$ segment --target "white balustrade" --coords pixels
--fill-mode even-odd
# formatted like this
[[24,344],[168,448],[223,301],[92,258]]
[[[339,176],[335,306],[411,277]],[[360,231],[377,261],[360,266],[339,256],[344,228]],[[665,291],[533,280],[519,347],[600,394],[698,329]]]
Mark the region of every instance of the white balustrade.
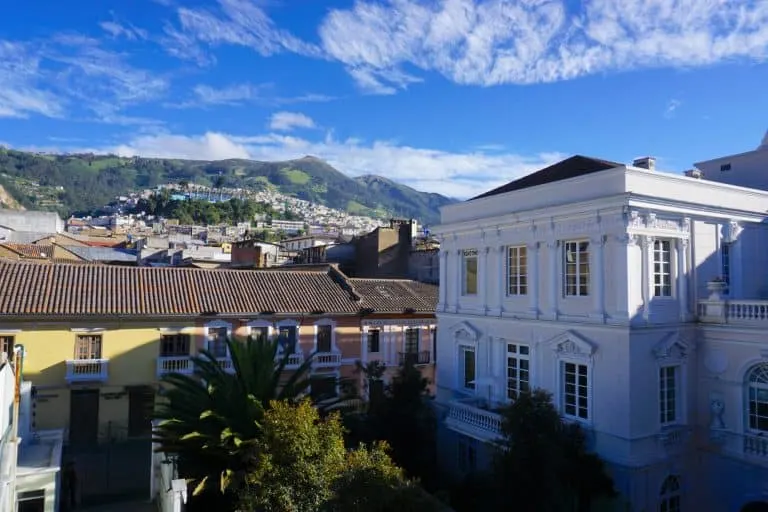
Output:
[[222,358],[217,358],[217,362],[221,369],[225,371],[230,373],[234,372],[234,369],[233,364],[231,358],[227,357],[220,357]]
[[326,352],[324,353],[318,353],[314,356],[313,361],[313,365],[317,367],[328,367],[339,366],[341,363],[341,353],[337,352]]
[[768,459],[768,436],[764,436],[751,434],[745,434],[743,440],[743,450],[746,455]]
[[477,399],[453,400],[449,405],[449,411],[446,424],[453,429],[481,440],[495,440],[501,437],[502,416],[496,412],[480,407],[481,402]]
[[170,373],[191,374],[193,373],[193,365],[190,356],[171,356],[169,357],[159,357],[157,361],[157,372],[158,376]]
[[698,303],[697,313],[700,321],[707,323],[749,324],[768,325],[768,301],[754,300],[726,300],[722,301],[708,300],[703,300]]
[[93,381],[103,382],[108,379],[108,359],[75,359],[66,361],[66,381],[70,383],[75,382],[95,382]]

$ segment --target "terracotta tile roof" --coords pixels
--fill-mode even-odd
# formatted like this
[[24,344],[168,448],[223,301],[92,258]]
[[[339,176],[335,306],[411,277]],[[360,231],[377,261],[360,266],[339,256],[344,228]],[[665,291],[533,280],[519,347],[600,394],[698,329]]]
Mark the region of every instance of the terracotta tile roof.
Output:
[[48,245],[42,244],[4,243],[2,246],[18,254],[24,258],[35,259],[50,259],[53,254],[53,246],[49,244]]
[[411,309],[415,312],[434,312],[438,301],[438,286],[404,279],[373,279],[347,278],[355,293],[361,297],[361,308],[372,308],[376,313],[402,313],[407,309]]
[[252,315],[265,312],[307,314],[319,311],[330,313],[357,313],[362,306],[331,272],[235,270],[207,270],[184,268],[159,268],[98,265],[45,264],[31,262],[0,262],[0,316],[122,315],[127,316],[195,316],[213,312],[225,315]]

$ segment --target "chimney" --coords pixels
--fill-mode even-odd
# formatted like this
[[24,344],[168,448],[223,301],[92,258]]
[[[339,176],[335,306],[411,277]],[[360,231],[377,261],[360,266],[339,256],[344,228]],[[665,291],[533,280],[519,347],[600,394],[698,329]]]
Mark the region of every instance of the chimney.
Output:
[[702,179],[704,175],[703,172],[697,169],[691,169],[684,172],[685,176],[697,179]]
[[635,167],[651,170],[655,170],[656,158],[648,156],[646,157],[635,158],[632,164]]

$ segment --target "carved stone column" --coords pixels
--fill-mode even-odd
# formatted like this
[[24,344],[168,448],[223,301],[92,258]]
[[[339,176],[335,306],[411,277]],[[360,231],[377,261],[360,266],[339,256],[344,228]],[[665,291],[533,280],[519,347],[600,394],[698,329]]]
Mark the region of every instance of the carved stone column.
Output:
[[459,301],[461,294],[464,276],[463,261],[463,249],[456,249],[457,266],[457,270],[455,275],[453,293],[453,301],[452,308],[454,313],[458,313],[459,307]]
[[679,238],[677,241],[677,281],[680,318],[683,323],[690,319],[690,314],[688,300],[688,253],[688,238]]
[[605,322],[605,288],[604,284],[605,274],[604,256],[605,236],[601,236],[591,239],[590,244],[594,254],[594,269],[592,272],[594,291],[594,296],[593,312],[591,316],[601,322]]
[[527,285],[527,289],[529,296],[529,311],[533,318],[538,318],[540,310],[539,309],[539,242],[535,242],[527,244],[527,262],[528,266]]
[[557,240],[547,241],[548,255],[549,289],[549,306],[550,308],[549,315],[552,320],[556,320],[558,316],[558,302],[557,298],[558,294],[558,286],[561,276],[558,274],[557,261],[559,253],[559,243]]
[[502,315],[504,310],[504,299],[506,295],[506,290],[508,279],[506,265],[506,250],[504,244],[498,244],[495,249],[497,256],[497,270],[499,281],[499,286],[497,290],[497,307],[494,311],[495,314]]
[[438,311],[446,311],[447,307],[447,286],[448,288],[447,276],[448,250],[440,250],[439,261],[439,303],[437,307]]
[[641,285],[643,308],[643,318],[647,321],[650,315],[650,303],[653,296],[653,270],[652,265],[653,257],[654,237],[645,235],[641,237],[642,257],[642,281]]

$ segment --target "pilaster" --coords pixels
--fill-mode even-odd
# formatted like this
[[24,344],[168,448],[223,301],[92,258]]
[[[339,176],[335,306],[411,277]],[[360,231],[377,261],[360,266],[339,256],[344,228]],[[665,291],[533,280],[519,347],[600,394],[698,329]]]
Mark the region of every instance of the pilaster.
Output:
[[605,288],[604,284],[605,268],[604,262],[605,258],[604,252],[605,242],[605,237],[601,235],[590,240],[590,247],[592,248],[594,265],[591,274],[594,290],[593,299],[594,297],[593,311],[591,317],[601,322],[605,322]]
[[641,236],[642,260],[642,280],[641,285],[643,309],[643,316],[644,320],[648,321],[650,316],[650,304],[653,291],[652,290],[653,283],[652,268],[653,254],[652,254],[655,238],[648,235]]
[[440,250],[439,257],[439,302],[437,306],[437,311],[446,311],[447,307],[447,289],[448,285],[447,278],[447,274],[448,250]]
[[549,289],[549,318],[552,320],[557,320],[558,314],[558,285],[561,277],[558,273],[557,262],[560,244],[558,240],[552,240],[547,242],[548,255]]
[[539,242],[533,242],[528,244],[526,249],[527,255],[528,274],[527,279],[527,291],[529,295],[529,312],[535,320],[540,314],[539,303]]
[[682,322],[690,321],[690,315],[688,299],[688,248],[689,242],[687,238],[679,238],[677,241],[677,274],[678,280],[677,287],[679,304],[680,318]]

